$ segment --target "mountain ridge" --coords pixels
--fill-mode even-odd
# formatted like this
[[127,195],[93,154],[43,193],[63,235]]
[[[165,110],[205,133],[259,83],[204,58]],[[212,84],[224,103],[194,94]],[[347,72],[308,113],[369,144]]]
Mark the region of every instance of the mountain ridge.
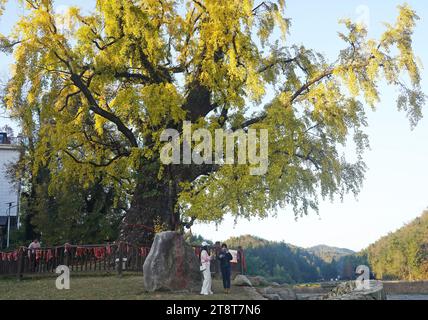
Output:
[[[229,238],[226,242],[231,247],[240,245],[244,248],[252,261],[256,266],[250,271],[255,273],[261,270],[268,276],[279,278],[283,276],[286,281],[293,281],[329,279],[337,278],[350,279],[355,278],[355,270],[358,265],[367,265],[377,278],[387,280],[428,280],[428,208],[421,215],[410,222],[380,238],[362,250],[356,252],[350,249],[331,246],[322,244],[306,248],[295,246],[284,241],[270,241],[257,236],[247,235]],[[302,273],[297,269],[302,268]]]
[[306,248],[306,250],[316,255],[325,261],[329,263],[333,261],[333,259],[337,261],[339,259],[346,256],[356,254],[356,252],[350,249],[338,247],[330,246],[324,244],[320,244],[320,245],[313,246],[308,248]]

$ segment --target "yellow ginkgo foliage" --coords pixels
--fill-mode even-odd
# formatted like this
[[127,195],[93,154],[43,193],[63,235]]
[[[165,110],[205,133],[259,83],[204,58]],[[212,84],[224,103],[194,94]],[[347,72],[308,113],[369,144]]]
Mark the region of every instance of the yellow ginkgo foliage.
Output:
[[[290,43],[286,35],[292,31],[284,1],[224,0],[97,0],[93,13],[84,14],[75,6],[62,14],[56,13],[54,0],[20,0],[26,10],[9,35],[0,35],[0,50],[13,55],[13,71],[3,93],[3,100],[13,117],[19,120],[24,136],[31,137],[31,157],[24,158],[35,172],[45,165],[53,177],[50,188],[54,190],[72,176],[83,185],[98,179],[117,188],[119,197],[130,199],[121,232],[125,240],[140,242],[152,239],[149,231],[159,224],[173,230],[189,226],[196,220],[220,221],[225,213],[247,217],[264,217],[280,206],[290,206],[298,216],[317,208],[318,195],[329,197],[359,191],[365,170],[362,154],[367,147],[365,105],[374,107],[379,100],[378,83],[383,80],[399,89],[398,106],[407,113],[413,126],[420,119],[425,96],[421,91],[419,67],[412,46],[412,35],[418,16],[408,5],[399,6],[397,21],[385,25],[385,31],[379,39],[369,39],[365,27],[350,20],[341,21],[348,31],[338,34],[343,46],[335,62],[330,62],[321,54],[301,45]],[[182,132],[184,121],[191,121],[195,127],[213,131],[217,129],[269,129],[269,166],[266,175],[254,176],[249,174],[250,163],[233,165],[211,164],[162,165],[159,154],[161,132],[168,127]],[[351,135],[355,139],[357,162],[350,162],[338,151]],[[0,0],[0,14],[6,1]]]

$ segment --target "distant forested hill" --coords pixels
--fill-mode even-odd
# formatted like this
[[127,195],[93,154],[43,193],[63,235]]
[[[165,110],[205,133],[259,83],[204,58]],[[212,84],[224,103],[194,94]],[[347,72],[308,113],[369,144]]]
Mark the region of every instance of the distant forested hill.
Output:
[[[292,283],[309,282],[336,279],[355,279],[355,270],[358,265],[368,265],[378,279],[423,280],[428,280],[428,209],[418,218],[398,230],[387,235],[360,252],[356,253],[348,249],[320,245],[306,249],[282,242],[269,241],[255,236],[249,235],[231,238],[226,241],[230,248],[241,246],[245,249],[247,264],[248,274],[264,276],[272,281]],[[200,236],[197,240],[203,240]]]
[[366,255],[371,268],[378,278],[387,279],[418,280],[428,280],[428,209],[422,215],[398,230],[383,237],[367,248],[363,253]]
[[229,247],[235,247],[241,246],[244,248],[255,248],[264,246],[268,245],[273,242],[251,235],[241,235],[243,236],[229,238],[226,242],[227,243]]
[[320,258],[326,262],[330,263],[334,260],[338,261],[342,257],[354,254],[355,252],[349,249],[333,247],[325,245],[316,245],[318,246],[311,247],[307,249],[307,250]]
[[247,272],[251,275],[261,275],[272,281],[283,283],[285,282],[290,283],[311,282],[323,280],[328,280],[337,277],[337,273],[336,266],[326,262],[314,254],[304,249],[282,242],[275,242],[248,235],[244,236],[231,238],[225,242],[231,247],[242,246],[245,250],[247,265]]

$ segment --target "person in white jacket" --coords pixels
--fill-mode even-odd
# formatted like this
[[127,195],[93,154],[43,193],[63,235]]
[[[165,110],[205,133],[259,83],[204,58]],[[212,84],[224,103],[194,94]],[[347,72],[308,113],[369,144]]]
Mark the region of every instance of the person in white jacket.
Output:
[[208,243],[204,241],[202,244],[201,259],[201,269],[203,273],[203,282],[200,295],[206,295],[213,294],[212,290],[211,289],[212,282],[210,268],[210,262],[212,258],[213,257],[209,255],[208,250]]

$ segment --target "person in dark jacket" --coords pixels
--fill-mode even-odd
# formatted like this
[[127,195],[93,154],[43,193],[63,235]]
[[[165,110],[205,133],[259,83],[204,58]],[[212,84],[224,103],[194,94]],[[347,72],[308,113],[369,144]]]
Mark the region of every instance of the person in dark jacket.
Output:
[[218,258],[220,261],[220,266],[222,275],[224,290],[226,294],[228,294],[230,290],[231,278],[231,266],[230,261],[234,259],[233,258],[227,247],[228,246],[224,243],[223,242],[220,254],[219,253]]

